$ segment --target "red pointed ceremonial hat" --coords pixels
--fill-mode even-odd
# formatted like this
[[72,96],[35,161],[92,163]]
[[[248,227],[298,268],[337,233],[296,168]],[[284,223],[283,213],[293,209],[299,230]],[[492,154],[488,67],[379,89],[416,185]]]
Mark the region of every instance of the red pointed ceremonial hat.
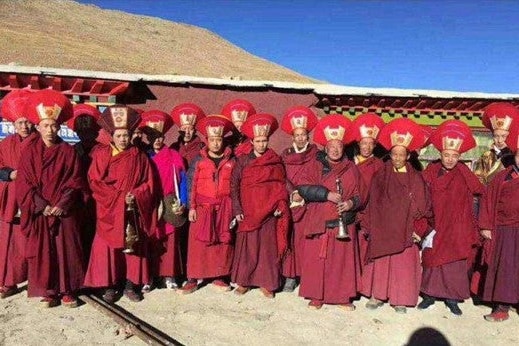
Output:
[[513,120],[519,118],[519,109],[510,103],[504,102],[494,102],[487,106],[484,110],[482,121],[483,125],[492,131],[499,129],[509,131]]
[[519,146],[519,123],[518,121],[514,121],[511,126],[509,132],[510,130],[508,137],[507,135],[506,143],[508,147],[512,152],[516,152],[518,150]]
[[111,134],[118,129],[125,129],[131,131],[135,130],[139,124],[141,119],[140,115],[132,108],[125,105],[118,104],[107,107],[102,113],[97,123],[106,131]]
[[173,108],[171,112],[171,116],[175,124],[179,127],[186,125],[190,125],[195,126],[198,120],[206,116],[204,112],[200,107],[195,104],[191,103],[182,103]]
[[374,113],[366,113],[358,116],[352,123],[351,130],[347,137],[352,139],[349,141],[354,141],[359,142],[363,138],[372,138],[376,140],[381,131],[385,124],[381,117]]
[[278,127],[278,123],[275,117],[269,114],[255,114],[248,117],[246,121],[242,124],[241,132],[246,136],[251,139],[257,137],[264,136],[268,137],[276,131]]
[[430,137],[430,141],[438,151],[449,150],[453,150],[458,152],[461,154],[475,147],[476,143],[469,126],[461,121],[457,120],[449,120],[441,125]]
[[388,150],[397,145],[406,147],[408,151],[412,151],[417,150],[423,147],[426,141],[423,131],[420,125],[409,119],[405,118],[399,118],[393,120],[387,124],[385,126],[380,132],[378,141],[381,145]]
[[3,118],[8,121],[13,122],[22,117],[25,117],[25,109],[26,103],[31,92],[27,90],[22,89],[18,89],[10,92],[2,99],[1,109],[0,113]]
[[227,103],[222,109],[221,114],[227,118],[234,123],[238,121],[245,122],[249,116],[256,114],[256,111],[254,107],[249,101],[242,99],[236,99]]
[[298,128],[302,128],[307,130],[308,133],[313,130],[316,125],[318,121],[317,117],[313,111],[310,108],[302,106],[296,106],[288,109],[285,113],[282,119],[281,124],[281,128],[286,134],[292,135],[293,131]]
[[222,115],[208,115],[200,120],[196,125],[197,131],[207,138],[212,136],[213,137],[223,137],[232,130],[234,126],[229,119]]
[[346,144],[351,140],[347,134],[351,129],[352,121],[342,115],[333,114],[326,116],[319,121],[314,129],[313,141],[323,146],[326,146],[327,142],[331,140],[339,140]]
[[165,112],[158,110],[151,110],[140,113],[141,119],[139,126],[145,132],[150,131],[164,135],[173,125],[173,121],[171,117]]
[[25,114],[28,120],[34,124],[39,124],[41,120],[49,119],[53,119],[59,124],[63,123],[72,118],[73,116],[73,108],[72,104],[68,98],[60,92],[49,89],[45,89],[30,94],[27,100],[25,111]]
[[100,119],[101,112],[94,106],[86,104],[77,104],[73,106],[73,117],[66,122],[67,126],[72,130],[77,132],[78,129],[88,129],[92,128],[97,130],[100,126],[96,123]]

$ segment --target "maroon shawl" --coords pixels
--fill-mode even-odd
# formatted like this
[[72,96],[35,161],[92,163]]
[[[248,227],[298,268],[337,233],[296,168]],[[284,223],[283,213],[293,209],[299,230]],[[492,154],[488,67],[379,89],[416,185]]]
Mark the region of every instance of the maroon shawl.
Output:
[[[25,143],[18,134],[14,134],[7,137],[0,142],[0,168],[7,167],[17,170],[20,158],[20,154],[22,147]],[[0,220],[11,223],[18,210],[18,206],[16,199],[15,182],[0,182]]]
[[424,178],[429,187],[431,192],[434,215],[434,228],[436,232],[434,237],[433,248],[426,248],[423,252],[422,262],[425,267],[435,267],[471,257],[474,246],[478,243],[479,235],[476,219],[473,210],[473,196],[483,194],[484,187],[476,177],[465,164],[459,163],[452,170],[441,175],[442,167],[441,161],[429,165],[423,173]]
[[286,188],[286,177],[284,167],[280,157],[272,149],[268,149],[261,157],[253,158],[249,155],[240,156],[233,171],[232,186],[232,190],[235,215],[240,214],[244,214],[244,220],[239,223],[238,232],[248,232],[260,229],[265,222],[272,217],[276,209],[280,210],[282,213],[277,222],[277,231],[278,255],[284,254],[287,248],[288,240],[287,241],[289,221],[288,194]]
[[400,253],[406,248],[413,245],[412,233],[415,232],[421,236],[425,235],[427,219],[432,216],[432,208],[428,189],[420,173],[413,169],[409,163],[406,165],[407,173],[396,173],[392,164],[389,160],[384,166],[383,170],[377,172],[373,177],[370,188],[369,201],[366,212],[366,228],[369,233],[370,238],[367,255],[368,260],[384,256]]
[[139,215],[141,235],[151,235],[156,229],[157,199],[153,196],[154,188],[154,182],[152,170],[147,155],[135,147],[131,147],[115,156],[112,156],[112,147],[108,145],[100,145],[92,152],[92,163],[88,172],[89,181],[93,196],[96,201],[97,221],[96,232],[113,248],[124,248],[125,212],[126,208],[125,197],[129,191],[135,196]]

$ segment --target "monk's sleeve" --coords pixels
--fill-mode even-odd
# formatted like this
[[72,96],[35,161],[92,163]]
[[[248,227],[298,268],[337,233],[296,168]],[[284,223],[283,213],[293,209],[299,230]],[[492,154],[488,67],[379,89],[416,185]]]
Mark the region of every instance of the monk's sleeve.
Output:
[[497,202],[498,189],[501,182],[500,179],[495,178],[488,186],[487,189],[482,196],[480,203],[479,214],[479,225],[480,229],[485,230],[495,230],[495,210]]
[[78,156],[76,151],[72,149],[73,158],[71,158],[73,162],[72,166],[69,167],[69,171],[66,178],[68,181],[64,183],[64,188],[60,198],[56,205],[67,213],[75,206],[77,200],[81,198],[81,194],[82,190],[85,190],[85,184],[83,180],[81,173],[80,175],[81,163]]
[[16,191],[18,204],[20,205],[20,209],[27,211],[28,214],[37,214],[42,212],[49,203],[42,197],[38,185],[30,178],[34,176],[31,167],[31,155],[22,155],[19,166],[16,182]]
[[135,196],[136,204],[143,222],[144,231],[151,235],[156,229],[156,219],[159,196],[155,196],[153,192],[155,191],[155,181],[149,160],[144,153],[139,153],[139,157],[136,161],[138,167],[136,167],[135,172],[141,175],[141,184],[138,185],[130,192]]
[[319,185],[298,185],[297,189],[302,198],[308,203],[313,202],[326,202],[328,196],[329,190],[325,186]]

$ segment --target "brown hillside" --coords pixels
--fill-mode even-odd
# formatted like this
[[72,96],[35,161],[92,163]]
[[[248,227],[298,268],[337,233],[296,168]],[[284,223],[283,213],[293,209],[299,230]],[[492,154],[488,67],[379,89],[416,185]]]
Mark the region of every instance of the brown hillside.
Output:
[[101,9],[97,6],[80,4],[69,0],[0,0],[0,44],[0,64],[14,63],[26,66],[36,66],[131,73],[188,75],[203,77],[230,78],[261,80],[273,80],[297,82],[315,82],[315,80],[251,54],[207,30],[196,26],[181,24],[151,17],[133,15],[119,11]]

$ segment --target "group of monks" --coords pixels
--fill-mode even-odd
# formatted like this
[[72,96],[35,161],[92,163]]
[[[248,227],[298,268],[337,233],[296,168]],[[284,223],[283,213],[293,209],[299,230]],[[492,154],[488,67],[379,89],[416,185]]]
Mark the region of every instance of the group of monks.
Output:
[[[252,103],[241,99],[229,101],[218,114],[208,115],[194,103],[182,103],[168,113],[158,110],[141,111],[125,105],[112,105],[102,111],[85,104],[72,105],[67,96],[52,90],[35,91],[15,90],[4,96],[0,116],[14,124],[15,133],[0,142],[0,285],[1,299],[20,292],[19,284],[28,281],[28,297],[41,297],[42,306],[77,306],[77,295],[80,289],[94,289],[109,303],[116,301],[122,294],[132,301],[141,301],[144,294],[158,285],[186,295],[207,286],[241,295],[257,287],[266,298],[274,298],[276,292],[292,292],[299,285],[299,295],[307,299],[309,308],[318,309],[327,303],[351,312],[359,295],[369,298],[365,308],[376,309],[388,302],[398,314],[412,306],[423,310],[442,300],[454,315],[463,314],[457,303],[475,295],[494,306],[486,321],[508,320],[510,307],[519,302],[519,203],[514,195],[519,192],[519,109],[504,102],[490,104],[484,111],[483,122],[493,133],[493,144],[477,164],[474,173],[459,157],[477,145],[469,127],[459,120],[448,120],[432,131],[404,117],[385,124],[378,114],[361,114],[352,121],[337,113],[318,118],[310,108],[297,105],[285,111],[280,124],[271,114],[257,113]],[[415,163],[419,150],[430,143],[440,152],[440,158],[422,170]],[[279,128],[292,138],[292,145],[279,155],[269,147],[269,138]],[[63,141],[57,134],[63,122],[76,132],[81,141],[73,146]],[[170,147],[164,144],[165,135],[173,125],[178,126],[179,139]]]

